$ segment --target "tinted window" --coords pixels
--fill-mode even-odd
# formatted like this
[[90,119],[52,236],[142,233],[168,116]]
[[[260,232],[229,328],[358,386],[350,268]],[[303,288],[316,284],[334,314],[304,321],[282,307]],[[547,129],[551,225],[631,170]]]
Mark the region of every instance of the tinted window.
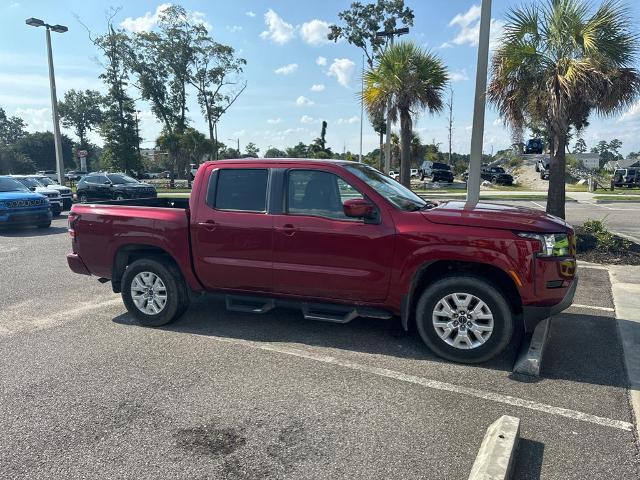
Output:
[[97,181],[99,177],[97,176],[86,176],[82,178],[81,182],[92,183],[97,183]]
[[132,184],[139,183],[138,181],[126,175],[120,174],[109,174],[108,177],[110,181],[114,184]]
[[232,210],[262,212],[266,211],[266,199],[268,172],[266,169],[222,169],[218,171],[217,182],[212,182],[210,186],[216,188],[215,199],[215,208],[223,210]]
[[492,170],[493,172],[498,173],[505,173],[505,170],[503,168],[499,167],[493,167]]
[[338,176],[331,173],[315,170],[293,170],[288,173],[287,202],[287,212],[291,214],[319,216],[344,220],[353,220],[344,214],[343,204],[346,200],[356,198],[363,198],[362,194],[352,186]]
[[11,178],[4,177],[0,177],[0,192],[28,191],[28,189],[23,185],[15,180]]
[[449,165],[441,163],[435,162],[432,167],[433,169],[446,170],[450,170],[450,169]]

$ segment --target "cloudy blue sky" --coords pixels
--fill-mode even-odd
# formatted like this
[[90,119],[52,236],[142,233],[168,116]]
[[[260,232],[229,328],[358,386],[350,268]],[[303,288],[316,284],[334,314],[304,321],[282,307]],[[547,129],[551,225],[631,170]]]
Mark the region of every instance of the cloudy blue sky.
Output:
[[[264,151],[270,146],[283,147],[302,141],[307,143],[318,136],[322,119],[329,123],[327,139],[334,151],[358,151],[360,122],[359,88],[362,57],[359,50],[344,42],[336,44],[326,41],[327,26],[337,21],[337,13],[349,6],[350,0],[325,0],[321,2],[272,0],[268,1],[248,0],[224,1],[186,0],[179,3],[189,10],[192,18],[205,23],[216,40],[233,46],[247,62],[244,78],[248,81],[248,88],[219,125],[219,138],[228,143],[230,138],[240,138],[241,147],[252,140]],[[106,12],[110,6],[124,5],[116,21],[130,31],[151,30],[166,2],[143,0],[114,1],[104,0],[1,0],[0,5],[0,106],[10,113],[24,117],[32,131],[51,128],[44,30],[26,26],[23,21],[30,16],[69,26],[69,33],[52,34],[59,99],[69,88],[105,90],[97,76],[102,71],[96,59],[97,52],[77,17],[97,35],[105,30]],[[479,15],[479,0],[406,0],[416,13],[415,23],[408,38],[437,53],[449,68],[454,92],[454,151],[469,152]],[[601,139],[620,138],[623,142],[623,152],[640,150],[640,107],[639,103],[615,118],[599,119],[595,116],[583,136],[590,147]],[[497,150],[510,145],[510,136],[493,110],[486,111],[485,151]],[[447,142],[445,114],[418,118],[415,128],[424,142]],[[146,104],[140,101],[142,146],[152,147],[160,129]],[[522,2],[512,0],[493,0],[492,36],[499,35],[507,9]],[[378,138],[364,119],[364,152],[376,147]],[[205,132],[205,124],[193,97],[189,114],[193,125]],[[640,4],[632,1],[632,15],[640,20]]]

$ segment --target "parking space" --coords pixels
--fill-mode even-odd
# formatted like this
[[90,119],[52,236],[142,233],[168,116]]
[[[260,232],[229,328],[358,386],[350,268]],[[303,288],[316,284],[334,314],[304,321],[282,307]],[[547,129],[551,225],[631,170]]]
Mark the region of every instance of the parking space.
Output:
[[451,364],[432,355],[414,333],[403,333],[397,320],[357,319],[345,326],[304,320],[298,312],[278,309],[261,316],[226,312],[219,301],[202,296],[178,322],[156,331],[138,326],[109,287],[68,272],[64,258],[69,243],[61,218],[48,235],[34,229],[0,235],[0,257],[13,275],[0,277],[0,361],[4,375],[0,376],[0,429],[5,433],[0,448],[0,478],[94,477],[287,478],[466,478],[487,426],[503,414],[520,417],[522,442],[517,455],[516,478],[637,478],[640,473],[638,448],[633,433],[620,343],[617,334],[607,270],[583,268],[574,307],[553,318],[540,380],[513,374],[511,370],[517,350],[515,346],[491,363],[478,366]]

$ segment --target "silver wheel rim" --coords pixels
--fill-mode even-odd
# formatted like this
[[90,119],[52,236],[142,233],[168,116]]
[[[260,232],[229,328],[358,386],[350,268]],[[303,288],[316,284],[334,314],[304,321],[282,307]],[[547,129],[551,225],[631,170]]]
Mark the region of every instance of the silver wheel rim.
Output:
[[80,203],[87,203],[87,197],[85,195],[81,195],[80,198]]
[[120,195],[119,194],[116,198],[117,201],[121,201],[124,200],[124,197]]
[[156,315],[163,311],[167,302],[167,295],[166,286],[159,276],[151,272],[140,272],[133,279],[130,290],[132,299],[136,307],[143,313],[147,315]]
[[432,316],[432,321],[436,332],[440,339],[454,348],[466,350],[473,349],[481,346],[491,337],[494,326],[494,317],[486,303],[479,298],[469,293],[451,293],[442,298],[436,303]]

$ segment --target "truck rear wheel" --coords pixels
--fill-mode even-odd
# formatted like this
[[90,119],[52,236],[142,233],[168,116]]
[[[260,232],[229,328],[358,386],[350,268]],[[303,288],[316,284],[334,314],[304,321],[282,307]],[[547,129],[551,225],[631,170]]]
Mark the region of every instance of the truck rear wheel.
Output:
[[484,362],[500,354],[510,342],[514,334],[514,322],[511,310],[505,297],[500,290],[479,277],[459,275],[446,277],[428,286],[419,299],[416,310],[416,325],[422,339],[429,348],[440,357],[462,363],[479,363]]
[[143,326],[156,327],[164,325],[178,318],[187,308],[189,301],[188,291],[184,280],[178,268],[170,261],[159,258],[146,258],[135,261],[127,267],[122,279],[122,298],[127,309]]

